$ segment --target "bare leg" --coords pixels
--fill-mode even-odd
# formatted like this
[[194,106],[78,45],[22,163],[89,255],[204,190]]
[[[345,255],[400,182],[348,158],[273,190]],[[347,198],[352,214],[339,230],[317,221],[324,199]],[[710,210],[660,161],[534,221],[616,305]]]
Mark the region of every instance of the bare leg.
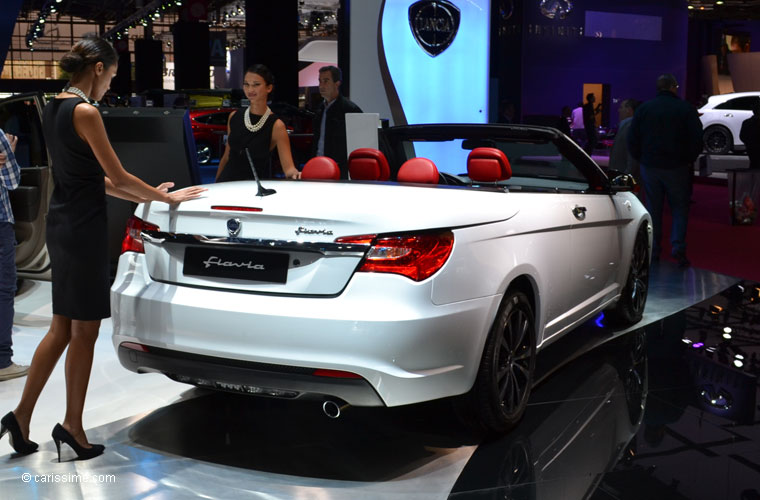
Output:
[[61,355],[71,339],[71,319],[60,315],[53,315],[53,319],[49,330],[38,346],[33,357],[20,402],[14,412],[24,438],[28,441],[29,425],[33,411],[39,396]]
[[65,363],[67,405],[65,418],[62,425],[77,441],[81,446],[90,447],[83,428],[82,417],[85,399],[92,365],[94,346],[98,336],[101,320],[88,321],[72,320],[71,329],[71,337]]

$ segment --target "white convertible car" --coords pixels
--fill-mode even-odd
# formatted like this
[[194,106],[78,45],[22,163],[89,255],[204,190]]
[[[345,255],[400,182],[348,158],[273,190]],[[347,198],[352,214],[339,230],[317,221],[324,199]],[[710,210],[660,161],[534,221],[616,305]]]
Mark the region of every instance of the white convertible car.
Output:
[[634,194],[633,179],[612,172],[609,177],[567,137],[552,128],[484,125],[417,125],[383,129],[380,150],[359,149],[348,159],[352,180],[334,180],[336,165],[323,157],[306,163],[301,181],[267,180],[211,185],[205,197],[173,207],[161,203],[139,204],[128,226],[112,292],[113,341],[122,365],[138,373],[161,372],[175,380],[207,388],[283,398],[317,397],[327,414],[336,417],[345,406],[398,406],[453,396],[485,431],[504,432],[519,420],[528,402],[537,352],[601,311],[622,324],[640,321],[647,296],[651,240],[651,219]]

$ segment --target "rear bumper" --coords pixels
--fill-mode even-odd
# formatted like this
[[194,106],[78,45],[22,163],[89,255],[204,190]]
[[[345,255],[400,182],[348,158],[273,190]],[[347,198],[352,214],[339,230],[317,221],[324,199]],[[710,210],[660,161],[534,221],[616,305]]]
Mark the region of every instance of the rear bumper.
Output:
[[145,352],[126,347],[122,343],[117,350],[119,360],[125,368],[138,373],[159,372],[176,381],[191,384],[210,389],[292,399],[303,397],[320,396],[339,398],[353,406],[383,406],[383,402],[368,382],[361,379],[327,379],[309,374],[310,370],[268,365],[260,363],[233,361],[227,359],[198,355],[158,348],[150,348]]
[[[225,390],[224,384],[248,385],[252,387],[295,392],[297,397],[311,395],[334,396],[356,406],[397,406],[457,395],[468,391],[474,382],[487,334],[501,297],[491,296],[436,306],[431,299],[432,282],[415,283],[403,277],[373,273],[358,273],[339,296],[327,298],[301,297],[256,294],[198,288],[155,282],[148,276],[144,255],[128,253],[121,257],[116,280],[112,288],[113,341],[123,365],[131,370],[162,372],[184,382],[209,381],[209,387]],[[310,375],[314,369],[338,370],[358,374],[362,379],[333,379]],[[134,342],[148,347],[148,353],[121,354],[123,342]],[[281,367],[274,370],[261,369],[261,364]]]

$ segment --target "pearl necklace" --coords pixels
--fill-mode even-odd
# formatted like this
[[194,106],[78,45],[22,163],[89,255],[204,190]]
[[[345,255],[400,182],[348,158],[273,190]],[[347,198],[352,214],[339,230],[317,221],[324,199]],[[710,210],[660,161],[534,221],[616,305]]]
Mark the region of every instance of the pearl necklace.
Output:
[[259,131],[263,127],[271,113],[270,107],[267,107],[266,111],[262,117],[258,120],[256,124],[252,124],[250,119],[251,111],[251,106],[249,105],[245,112],[244,121],[245,126],[250,132],[254,133]]
[[86,102],[90,104],[94,104],[81,89],[72,86],[68,86],[62,90],[66,92],[76,95],[82,99]]

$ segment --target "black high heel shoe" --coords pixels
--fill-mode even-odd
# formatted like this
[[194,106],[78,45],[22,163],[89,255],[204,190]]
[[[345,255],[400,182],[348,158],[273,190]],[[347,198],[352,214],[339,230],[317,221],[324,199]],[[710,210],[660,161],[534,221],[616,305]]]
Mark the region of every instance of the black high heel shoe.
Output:
[[61,442],[65,443],[71,447],[77,455],[77,460],[87,460],[100,455],[104,452],[106,446],[99,444],[93,444],[88,448],[81,446],[68,431],[59,424],[56,424],[52,432],[52,436],[55,443],[58,454],[58,462],[61,462],[60,454],[61,456],[60,449]]
[[28,441],[23,438],[20,427],[13,412],[8,412],[0,421],[0,438],[9,432],[10,444],[18,454],[25,455],[35,452],[38,448],[38,444],[32,441]]

